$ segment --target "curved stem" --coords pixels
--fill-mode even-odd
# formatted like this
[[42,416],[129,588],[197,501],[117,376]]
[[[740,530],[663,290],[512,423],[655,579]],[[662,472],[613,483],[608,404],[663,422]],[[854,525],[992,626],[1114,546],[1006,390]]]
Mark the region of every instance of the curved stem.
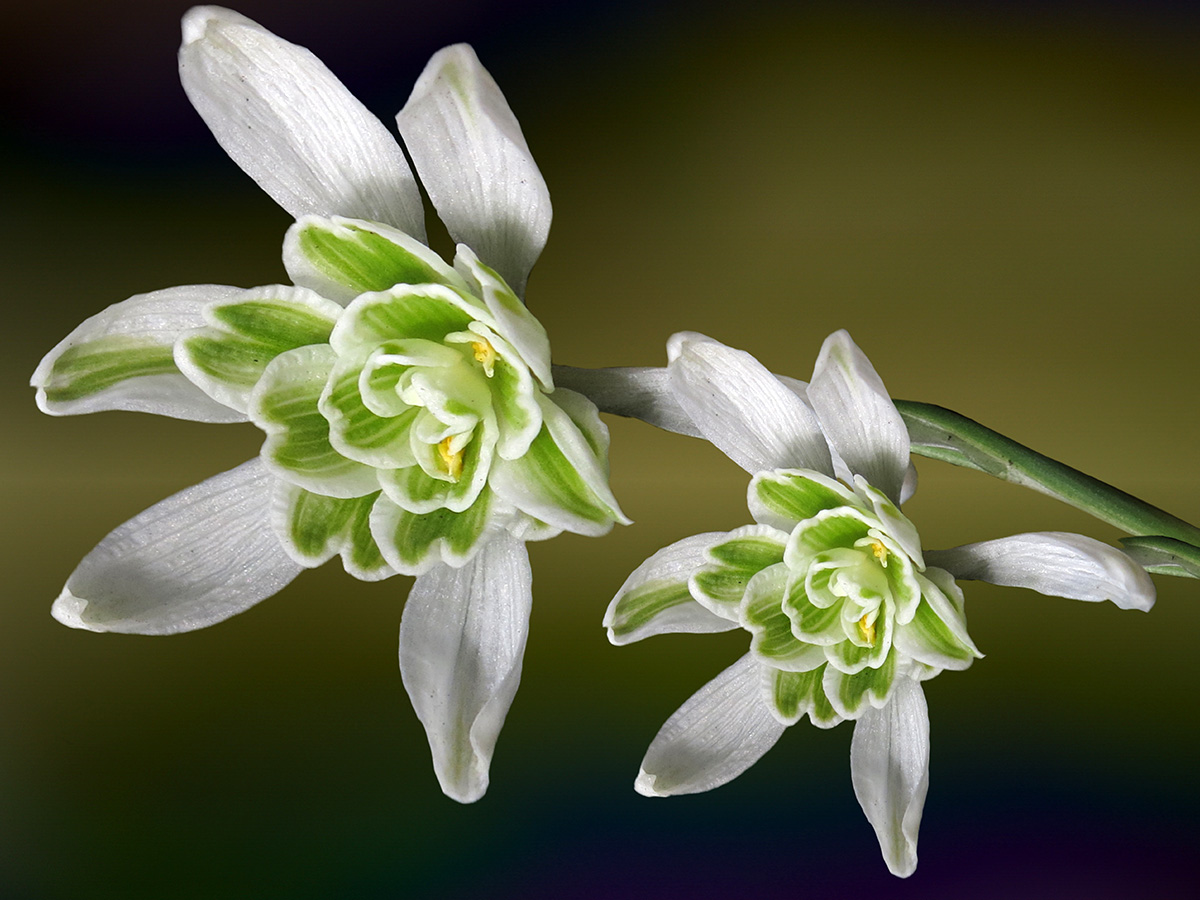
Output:
[[897,400],[896,404],[910,433],[911,450],[915,454],[982,471],[997,478],[1042,492],[1134,535],[1158,535],[1200,548],[1200,529],[1133,496],[1035,451],[951,410],[925,403]]

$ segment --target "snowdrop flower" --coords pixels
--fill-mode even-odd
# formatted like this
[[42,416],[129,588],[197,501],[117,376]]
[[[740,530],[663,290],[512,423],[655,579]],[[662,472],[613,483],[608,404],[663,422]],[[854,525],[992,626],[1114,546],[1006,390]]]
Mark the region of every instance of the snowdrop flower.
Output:
[[185,14],[179,71],[189,97],[227,153],[296,220],[283,241],[284,266],[294,283],[252,289],[196,284],[134,296],[88,319],[47,355],[32,378],[40,408],[56,416],[122,408],[208,422],[251,421],[267,434],[260,457],[165,500],[108,534],[71,575],[52,612],[64,625],[91,630],[159,634],[191,630],[222,621],[280,590],[302,570],[339,555],[347,571],[364,581],[416,574],[400,630],[402,678],[428,735],[438,778],[446,794],[465,802],[485,792],[492,750],[519,681],[532,594],[526,542],[566,531],[596,535],[625,520],[607,485],[607,432],[589,400],[553,385],[546,333],[520,300],[528,274],[544,245],[552,216],[548,192],[507,102],[468,45],[450,46],[433,56],[396,121],[426,190],[458,246],[452,266],[427,247],[420,190],[397,141],[314,56],[228,9],[198,6]]
[[619,645],[664,632],[715,632],[743,628],[750,633],[750,652],[698,691],[664,724],[646,753],[635,787],[644,795],[661,796],[705,791],[726,783],[758,760],[789,726],[805,717],[822,729],[852,719],[851,776],[857,797],[878,838],[887,866],[903,877],[915,870],[917,834],[928,783],[929,724],[921,683],[946,669],[963,670],[981,655],[967,633],[962,592],[954,579],[978,579],[1081,600],[1110,600],[1122,608],[1149,609],[1155,593],[1148,575],[1125,554],[1089,538],[1063,533],[1026,534],[935,552],[923,552],[916,529],[899,508],[915,486],[910,467],[908,434],[878,374],[844,330],[825,340],[810,384],[777,379],[749,355],[696,334],[675,334],[670,343],[665,389],[690,420],[695,429],[753,475],[747,496],[754,525],[686,538],[654,554],[628,578],[610,605],[604,621],[611,641]]

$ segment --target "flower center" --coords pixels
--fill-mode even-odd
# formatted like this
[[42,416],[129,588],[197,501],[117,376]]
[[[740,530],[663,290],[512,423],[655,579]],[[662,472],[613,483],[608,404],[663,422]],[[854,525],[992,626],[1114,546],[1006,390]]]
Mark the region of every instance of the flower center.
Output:
[[887,567],[889,554],[887,549],[880,540],[873,540],[870,545],[870,549],[875,557],[883,567]]
[[452,447],[454,436],[443,439],[437,446],[439,457],[444,469],[453,482],[457,482],[462,473],[463,463],[463,451]]
[[471,342],[470,344],[475,360],[480,363],[484,371],[485,375],[489,378],[493,377],[496,354],[495,348],[491,344],[486,338],[480,337],[476,340]]

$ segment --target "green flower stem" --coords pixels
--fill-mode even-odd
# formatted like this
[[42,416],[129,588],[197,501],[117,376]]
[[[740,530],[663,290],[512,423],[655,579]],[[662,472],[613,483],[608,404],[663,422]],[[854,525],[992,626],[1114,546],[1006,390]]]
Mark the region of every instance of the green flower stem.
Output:
[[[1165,560],[1155,566],[1150,558],[1143,562],[1149,570],[1164,574],[1200,576],[1200,529],[1133,496],[1039,453],[951,410],[920,402],[895,400],[910,434],[911,451],[918,455],[981,471],[1005,481],[1026,486],[1060,500],[1133,535],[1158,536],[1173,539],[1159,548],[1164,554],[1173,549],[1176,559],[1185,559],[1189,563],[1168,565]],[[1142,546],[1141,539],[1126,546]]]

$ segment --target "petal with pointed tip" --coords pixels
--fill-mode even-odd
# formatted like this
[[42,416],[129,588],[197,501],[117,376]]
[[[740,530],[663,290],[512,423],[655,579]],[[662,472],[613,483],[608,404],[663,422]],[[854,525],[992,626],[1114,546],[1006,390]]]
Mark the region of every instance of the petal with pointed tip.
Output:
[[813,411],[750,355],[693,332],[683,332],[673,335],[668,343],[670,382],[682,407],[705,437],[744,469],[752,473],[779,468],[806,468],[833,475],[830,452]]
[[454,240],[469,246],[523,296],[527,276],[545,244],[552,215],[549,192],[527,146],[518,123],[499,88],[467,44],[446,47],[431,58],[397,119],[399,130],[433,204]]
[[285,552],[269,525],[271,484],[274,480],[256,459],[161,501],[108,534],[78,565],[52,609],[53,617],[71,627],[101,632],[166,634],[190,631],[223,621],[283,589],[302,569]]
[[774,716],[762,697],[760,664],[748,653],[699,690],[666,721],[652,742],[642,762],[635,789],[645,796],[664,796],[703,792],[727,783],[748,768],[776,743],[785,728]]
[[180,77],[188,97],[228,155],[295,219],[307,215],[339,215],[386,223],[422,240],[425,236],[423,206],[416,183],[400,147],[381,122],[373,116],[309,50],[284,41],[244,16],[213,5],[189,9],[182,22],[183,42],[179,52]]
[[610,642],[616,645],[628,644],[657,634],[678,632],[703,633],[727,631],[739,627],[737,622],[714,614],[694,600],[688,589],[689,576],[707,561],[706,550],[725,536],[722,532],[713,532],[688,537],[660,550],[644,562],[627,578],[609,605],[603,621]]
[[244,413],[215,401],[181,374],[173,358],[173,344],[183,333],[204,325],[203,309],[211,302],[230,299],[241,293],[240,289],[221,285],[194,285],[177,287],[133,296],[85,320],[43,358],[30,380],[37,390],[37,406],[50,415],[71,415],[107,410],[141,411],[183,419],[208,422],[238,422],[247,419]]
[[410,592],[400,624],[399,662],[404,685],[429,740],[435,772],[445,795],[465,804],[479,799],[487,790],[491,757],[500,731],[519,684],[531,605],[531,575],[525,544],[505,534],[498,534],[466,565],[457,569],[439,565],[419,577]]
[[885,862],[892,874],[905,878],[915,871],[917,860],[916,848],[919,827],[928,785],[929,747],[929,725],[927,708],[921,685],[910,678],[900,678],[889,701],[882,709],[869,708],[856,723],[851,745],[851,775],[856,796],[879,841]]
[[841,330],[829,336],[822,346],[808,390],[808,398],[831,445],[846,463],[852,473],[864,476],[868,482],[886,493],[895,503],[899,503],[910,462],[908,432],[881,380],[870,362],[845,331]]
[[958,579],[979,580],[1001,585],[1029,588],[1045,595],[1090,601],[1110,600],[1120,608],[1149,610],[1155,601],[1155,588],[1149,575],[1126,554],[1104,543],[1076,534],[1056,532],[1022,534],[1000,539],[965,545],[947,550],[926,553],[926,561],[950,572]]

